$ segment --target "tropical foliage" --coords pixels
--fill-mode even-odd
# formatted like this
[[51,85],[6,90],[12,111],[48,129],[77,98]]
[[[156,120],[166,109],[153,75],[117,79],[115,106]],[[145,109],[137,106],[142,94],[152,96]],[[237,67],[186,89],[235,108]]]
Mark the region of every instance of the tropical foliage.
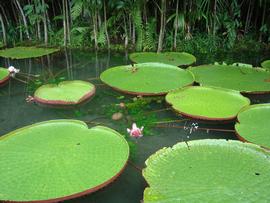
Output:
[[[64,0],[60,1],[46,0],[12,0],[10,1],[0,1],[0,40],[2,45],[12,45],[21,41],[42,42],[46,45],[60,45],[77,47],[82,46],[93,47],[97,49],[102,48],[117,48],[116,44],[122,44],[126,48],[136,48],[136,50],[156,50],[161,51],[165,49],[182,50],[189,41],[194,50],[204,51],[197,47],[196,43],[191,39],[195,38],[197,43],[200,40],[203,47],[206,41],[209,48],[213,50],[218,46],[226,48],[230,48],[234,46],[236,41],[240,41],[248,36],[260,41],[268,43],[270,40],[270,20],[268,15],[270,8],[270,2],[266,0],[253,1],[225,0],[194,0],[190,1],[186,0],[182,1],[176,0],[155,0],[151,1],[147,0]],[[185,49],[191,49],[189,46]]]

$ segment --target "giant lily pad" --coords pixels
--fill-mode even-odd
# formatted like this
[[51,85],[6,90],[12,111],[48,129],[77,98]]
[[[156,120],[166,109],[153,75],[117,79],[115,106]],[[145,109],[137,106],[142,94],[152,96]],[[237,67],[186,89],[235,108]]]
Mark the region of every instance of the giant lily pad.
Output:
[[13,131],[6,135],[0,138],[0,186],[1,190],[0,195],[0,201],[31,202],[56,202],[84,195],[95,191],[107,185],[117,178],[123,170],[127,162],[129,154],[129,148],[125,138],[115,131],[107,127],[99,126],[88,129],[87,125],[83,122],[75,120],[53,120],[32,125]]
[[232,89],[245,93],[261,93],[270,92],[270,73],[264,69],[258,68],[239,67],[226,65],[201,65],[203,66],[192,67],[188,69],[194,74],[196,82],[200,83],[200,85],[205,86],[212,86],[221,87],[225,88]]
[[218,88],[206,87],[202,87],[196,86],[194,87],[188,87],[180,89],[175,91],[169,92],[166,96],[166,101],[178,112],[184,115],[195,118],[207,120],[230,120],[235,118],[240,110],[244,107],[250,104],[249,99],[243,96],[238,92],[233,90]]
[[29,47],[25,47],[19,46],[21,47],[17,47],[0,50],[0,56],[7,58],[16,59],[22,59],[29,58],[40,57],[46,55],[51,54],[60,50],[57,48],[45,48]]
[[128,65],[111,68],[103,72],[100,77],[103,82],[115,89],[126,93],[138,95],[161,95],[165,94],[169,91],[178,88],[186,86],[191,85],[194,81],[193,75],[189,72],[185,70],[181,69],[176,66],[166,64],[158,63],[143,63],[141,64],[134,64],[134,66]]
[[0,68],[0,86],[7,82],[9,80],[10,76],[8,69],[2,68]]
[[171,148],[164,148],[158,151],[147,159],[146,164],[147,167],[143,170],[143,175],[150,186],[144,190],[144,203],[161,203],[194,202],[269,202],[270,198],[269,194],[270,188],[270,153],[259,147],[257,145],[235,141],[216,140],[199,140],[195,141],[178,143]]
[[262,67],[266,69],[270,69],[270,60],[266,60],[262,62],[261,65]]
[[196,62],[196,58],[192,55],[188,53],[182,52],[166,52],[162,53],[148,52],[140,52],[138,53],[133,53],[129,55],[131,61],[135,62],[136,63],[157,62],[173,65],[178,66],[185,65],[189,65],[195,62]]
[[265,147],[270,148],[270,115],[270,104],[259,104],[255,105],[252,105],[246,108],[245,108],[238,114],[237,119],[238,117],[238,122],[235,126],[236,131],[241,140],[251,142]]
[[58,84],[49,84],[43,85],[36,90],[34,94],[34,98],[36,102],[47,105],[58,105],[56,106],[65,105],[74,105],[79,104],[87,100],[93,96],[95,92],[95,86],[89,82],[77,80],[73,80],[75,81],[65,81],[61,82]]

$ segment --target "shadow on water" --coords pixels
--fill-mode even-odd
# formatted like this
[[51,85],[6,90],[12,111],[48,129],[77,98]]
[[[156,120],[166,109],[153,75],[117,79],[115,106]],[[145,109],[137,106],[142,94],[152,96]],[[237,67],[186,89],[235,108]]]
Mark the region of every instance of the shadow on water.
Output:
[[[65,49],[59,53],[35,59],[18,60],[0,59],[0,66],[9,67],[7,66],[12,65],[21,70],[21,72],[40,76],[43,80],[48,82],[56,77],[64,77],[69,80],[79,79],[93,82],[97,87],[97,92],[94,98],[85,105],[76,109],[52,109],[43,107],[25,102],[26,97],[32,93],[29,89],[28,85],[13,79],[5,86],[0,89],[0,135],[5,134],[15,129],[38,122],[53,119],[77,119],[87,121],[95,121],[115,129],[123,133],[128,126],[119,125],[119,121],[112,121],[107,115],[104,107],[121,102],[119,98],[121,94],[112,90],[100,82],[99,76],[106,68],[130,63],[127,53],[95,53],[84,50],[71,50]],[[163,123],[152,128],[151,136],[146,135],[135,143],[137,147],[135,156],[132,160],[135,165],[139,168],[143,168],[147,157],[162,147],[171,146],[178,142],[190,140],[211,138],[222,139],[237,139],[233,131],[234,127],[234,123],[213,123],[198,121],[189,119],[183,122]],[[93,194],[65,202],[116,203],[138,203],[143,197],[143,191],[146,186],[145,182],[141,175],[141,171],[129,164],[124,172],[116,181],[105,188]],[[197,65],[216,61],[220,62],[222,61],[250,63],[256,66],[266,57],[258,52],[256,55],[249,56],[241,55],[219,55],[215,56],[197,55]],[[178,120],[183,118],[172,111],[168,110],[157,113],[158,120]],[[270,101],[270,96],[266,95],[252,95],[248,96],[254,103],[265,103]],[[151,109],[156,110],[169,107],[163,103],[159,105],[152,105]],[[30,83],[29,78],[18,77],[20,79]],[[125,100],[132,100],[131,96],[125,96]],[[196,130],[194,124],[199,127]]]

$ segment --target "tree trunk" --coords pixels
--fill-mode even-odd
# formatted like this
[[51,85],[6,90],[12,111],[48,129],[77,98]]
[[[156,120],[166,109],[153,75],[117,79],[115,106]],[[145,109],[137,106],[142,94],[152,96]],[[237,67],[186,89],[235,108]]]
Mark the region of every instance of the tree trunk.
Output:
[[132,25],[131,16],[130,13],[128,18],[129,24],[129,38],[132,39]]
[[3,37],[3,43],[5,47],[7,44],[6,31],[4,22],[1,12],[0,15],[0,20],[2,29]]
[[165,20],[166,4],[166,0],[161,0],[161,9],[160,13],[161,11],[160,24],[161,22],[160,27],[159,38],[158,43],[158,47],[157,52],[161,52],[162,51],[163,43],[165,29],[165,25],[166,21]]
[[251,16],[251,12],[252,14],[251,9],[251,0],[249,2],[248,10],[247,13],[245,26],[244,33],[245,35],[248,31],[249,27],[249,23]]
[[133,20],[132,33],[132,45],[135,46],[136,42],[136,37],[135,24]]
[[107,22],[106,7],[106,3],[104,0],[104,8],[103,6],[104,10],[104,20],[105,32],[107,44],[108,50],[110,49],[110,39],[108,33],[107,26]]
[[213,16],[214,16],[213,19],[213,27],[212,30],[213,28],[212,32],[214,36],[216,33],[216,20],[217,14],[216,16],[217,10],[217,0],[214,1]]
[[147,1],[143,1],[144,3],[143,2],[144,7],[143,12],[144,13],[143,15],[144,17],[144,21],[146,25],[148,23],[147,12]]
[[[20,32],[19,30],[20,34],[20,41],[23,41],[23,34],[22,27],[21,20],[19,17],[19,28]],[[15,44],[15,39],[14,42]]]
[[[263,13],[261,24],[261,28],[264,24],[265,20],[266,6],[266,1],[268,0],[264,0]],[[260,43],[262,41],[262,37],[263,33],[261,32],[260,31],[259,39]]]
[[[43,13],[43,17],[44,31],[44,42],[47,47],[48,44],[48,31],[47,22],[46,13],[46,9]],[[42,0],[43,9],[44,7],[45,9],[45,4],[44,0]]]
[[125,14],[124,16],[124,25],[125,35],[125,39],[124,46],[126,50],[128,47],[128,36],[127,25],[125,17]]
[[23,21],[25,28],[25,30],[27,37],[28,40],[31,40],[30,34],[29,34],[27,21],[22,8],[18,0],[15,0],[15,2],[17,6],[19,11],[20,11]]
[[177,46],[177,39],[178,25],[179,24],[178,21],[179,20],[178,17],[178,12],[179,4],[179,0],[177,0],[176,5],[176,9],[175,18],[176,18],[175,22],[175,26],[174,30],[175,28],[174,37],[173,50],[176,50]]
[[62,8],[63,14],[63,23],[64,37],[64,45],[66,48],[67,44],[67,36],[66,21],[66,13],[65,4],[65,0],[62,0],[62,2],[63,10]]
[[65,8],[66,12],[65,10],[66,18],[66,26],[67,40],[67,44],[70,45],[71,38],[70,37],[70,20],[69,5],[69,1],[67,0],[65,0]]
[[93,16],[92,14],[93,27],[94,37],[95,48],[97,51],[98,47],[97,34],[97,16],[95,11]]
[[1,8],[4,19],[7,25],[8,27],[9,25],[9,21],[4,9],[0,4],[0,8]]

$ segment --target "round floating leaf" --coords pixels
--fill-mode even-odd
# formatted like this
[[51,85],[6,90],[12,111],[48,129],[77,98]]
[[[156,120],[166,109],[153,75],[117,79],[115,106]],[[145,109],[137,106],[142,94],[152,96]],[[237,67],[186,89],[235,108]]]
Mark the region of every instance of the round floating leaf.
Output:
[[34,94],[35,101],[36,101],[42,104],[53,105],[75,105],[83,102],[87,100],[93,96],[95,92],[95,86],[89,82],[77,80],[73,80],[75,81],[65,81],[61,82],[58,84],[49,84],[43,85],[36,90]]
[[262,62],[261,65],[262,67],[266,69],[270,69],[270,60],[266,60]]
[[244,107],[250,104],[249,99],[243,96],[238,92],[233,90],[219,88],[205,87],[201,87],[197,86],[195,87],[188,87],[180,89],[175,91],[169,92],[166,96],[166,101],[178,112],[184,115],[195,118],[207,120],[230,120],[235,118],[240,110]]
[[251,142],[265,147],[270,148],[270,104],[259,104],[255,105],[252,105],[243,109],[237,116],[238,122],[235,126],[236,131],[241,140]]
[[134,64],[134,66],[128,65],[111,68],[103,72],[100,77],[103,82],[115,89],[126,93],[140,95],[162,95],[167,93],[168,91],[193,84],[194,80],[193,75],[189,72],[185,70],[181,69],[176,66],[166,64],[158,63],[143,63],[141,64]]
[[107,127],[99,126],[88,129],[87,125],[83,122],[75,120],[53,120],[32,125],[16,130],[0,138],[0,186],[1,190],[0,195],[0,201],[30,202],[33,201],[44,202],[48,201],[52,202],[56,202],[84,195],[95,191],[105,186],[117,178],[123,170],[127,162],[129,154],[129,148],[125,138],[115,131]]
[[11,48],[0,50],[0,56],[7,58],[16,59],[22,59],[29,58],[40,57],[46,55],[51,54],[60,50],[57,48],[46,48],[28,47],[13,47],[15,48]]
[[8,69],[4,68],[0,68],[0,85],[4,84],[5,82],[9,80],[10,76],[8,75],[10,75]]
[[216,140],[202,140],[192,141],[187,143],[183,142],[175,145],[171,148],[164,148],[158,151],[147,159],[146,164],[147,167],[143,170],[143,175],[150,186],[144,190],[144,203],[161,203],[194,202],[269,202],[270,198],[269,194],[270,188],[270,153],[261,148],[256,145],[234,141]]
[[173,65],[178,66],[185,65],[189,65],[195,62],[196,62],[196,58],[192,55],[188,53],[182,52],[166,52],[162,53],[148,52],[141,52],[137,53],[133,53],[129,55],[130,60],[136,63],[154,62],[158,62]]
[[233,89],[245,93],[261,93],[270,92],[270,73],[264,69],[258,68],[239,67],[226,65],[201,65],[203,66],[192,67],[188,69],[193,73],[195,77],[195,81],[199,83],[203,86],[212,86],[221,87],[229,89]]

